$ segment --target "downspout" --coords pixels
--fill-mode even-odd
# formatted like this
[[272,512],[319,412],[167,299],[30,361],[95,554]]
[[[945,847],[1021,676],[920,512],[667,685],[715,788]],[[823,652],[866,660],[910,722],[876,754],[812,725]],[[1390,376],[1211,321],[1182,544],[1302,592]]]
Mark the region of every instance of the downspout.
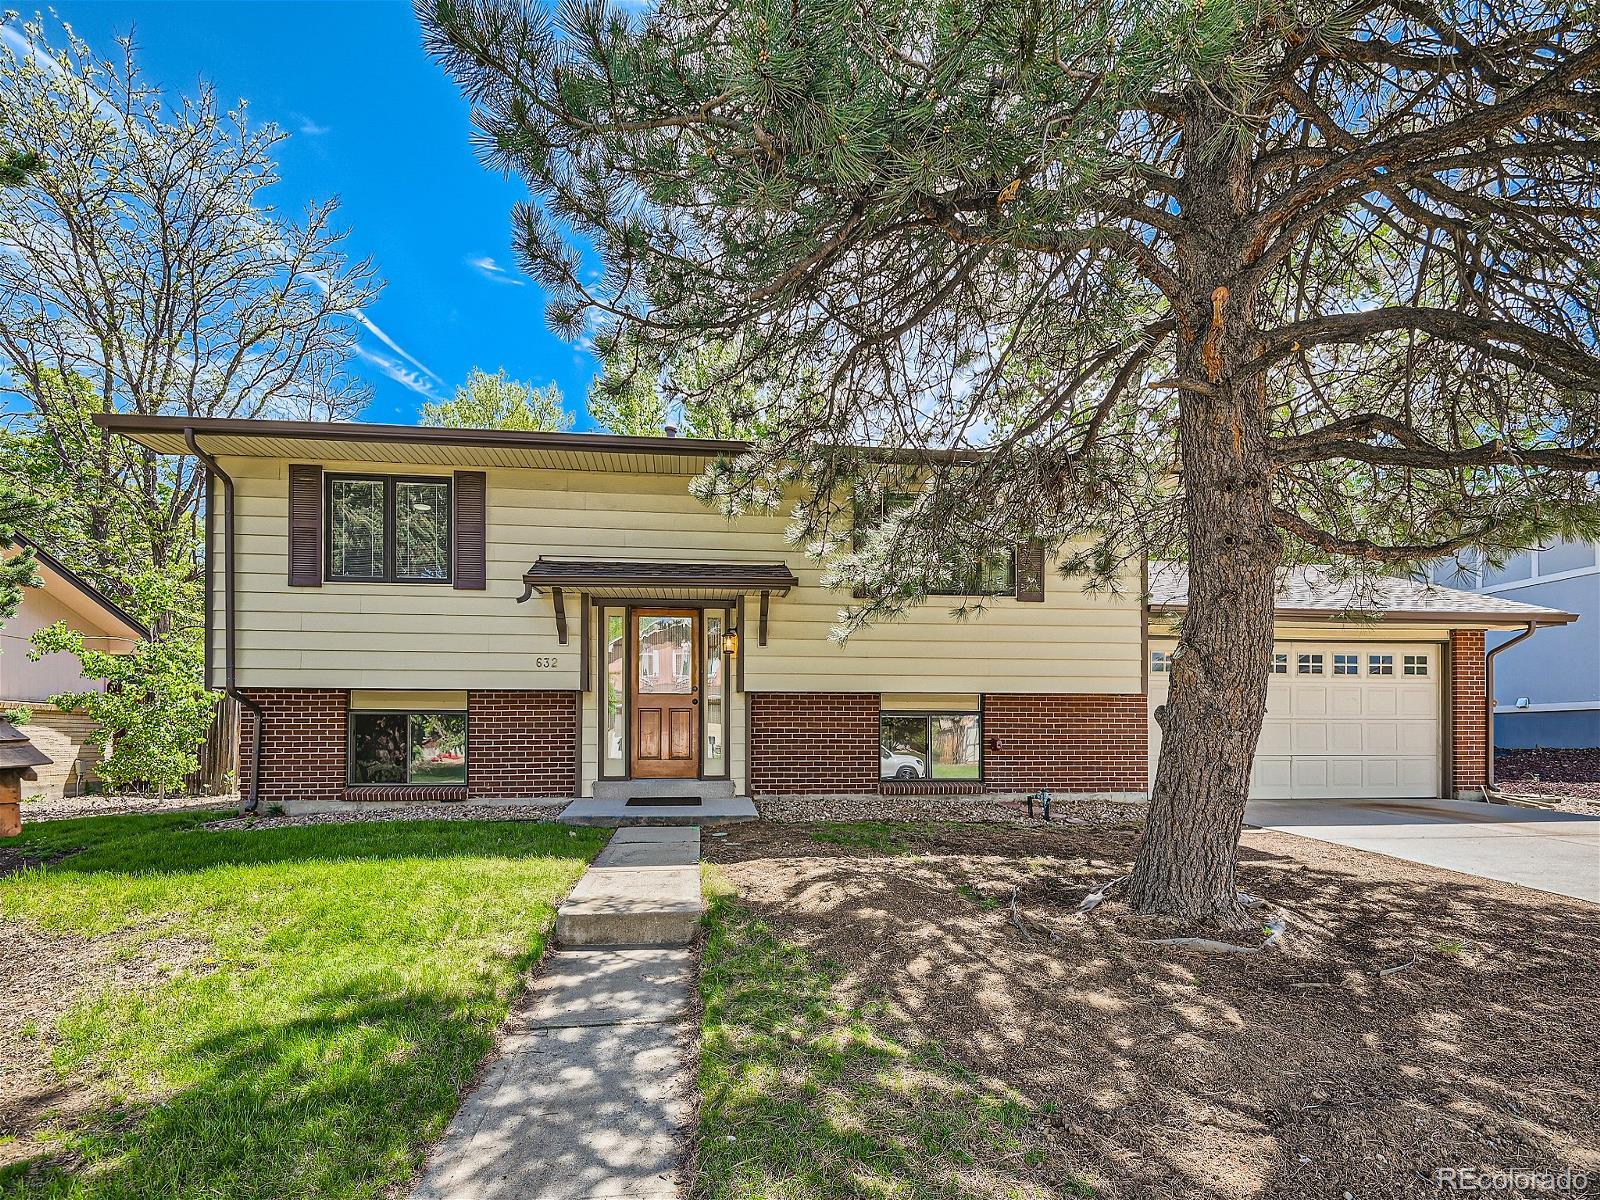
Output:
[[[236,578],[234,485],[231,478],[210,454],[200,449],[193,428],[184,428],[185,441],[192,453],[203,462],[208,472],[222,482],[224,499],[224,594],[223,601],[225,694],[253,714],[252,772],[249,791],[241,812],[252,813],[258,811],[263,750],[264,711],[261,705],[243,694],[236,686],[236,643],[235,614]],[[207,586],[211,585],[208,565]],[[208,564],[211,548],[207,545]]]
[[1490,650],[1486,653],[1486,698],[1488,702],[1486,729],[1486,795],[1491,796],[1499,793],[1495,780],[1495,749],[1494,736],[1496,699],[1495,690],[1495,659],[1502,652],[1532,636],[1541,627],[1537,621],[1529,621],[1525,630]]

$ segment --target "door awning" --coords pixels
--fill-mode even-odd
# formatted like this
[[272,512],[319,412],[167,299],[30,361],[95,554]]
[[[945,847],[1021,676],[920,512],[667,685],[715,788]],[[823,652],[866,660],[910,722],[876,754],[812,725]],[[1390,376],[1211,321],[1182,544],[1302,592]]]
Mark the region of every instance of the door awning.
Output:
[[555,559],[542,557],[523,575],[524,599],[539,591],[556,588],[587,593],[593,597],[684,598],[716,598],[767,593],[785,594],[799,582],[785,563],[687,563],[631,560]]
[[564,592],[575,591],[591,597],[659,600],[728,599],[750,595],[759,595],[758,645],[766,645],[770,595],[785,595],[799,581],[785,563],[684,563],[631,560],[557,559],[542,557],[523,575],[524,591],[517,603],[527,602],[536,592],[549,591],[553,600],[559,642],[564,645],[568,638]]

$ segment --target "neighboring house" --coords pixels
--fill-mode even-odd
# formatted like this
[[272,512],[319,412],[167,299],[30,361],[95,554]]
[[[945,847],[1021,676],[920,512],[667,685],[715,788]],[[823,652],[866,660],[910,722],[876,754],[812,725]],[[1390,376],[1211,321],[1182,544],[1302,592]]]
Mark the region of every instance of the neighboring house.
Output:
[[61,620],[85,635],[88,648],[116,653],[128,652],[149,635],[145,627],[40,547],[18,534],[0,552],[11,558],[24,546],[32,546],[43,587],[25,589],[18,612],[0,628],[0,712],[26,708],[32,713],[24,730],[34,745],[53,759],[52,765],[38,768],[38,780],[23,783],[24,797],[78,795],[93,781],[100,750],[86,740],[95,727],[82,713],[56,709],[47,702],[52,695],[102,689],[103,682],[85,679],[74,656],[61,653],[44,654],[37,662],[28,657],[32,634]]
[[[847,597],[822,586],[822,568],[787,543],[783,512],[728,520],[691,498],[687,486],[729,442],[343,424],[109,416],[96,420],[158,453],[203,455],[216,474],[209,511],[210,682],[244,698],[240,775],[265,804],[373,799],[560,798],[606,791],[717,785],[746,794],[1054,791],[1143,798],[1149,777],[1150,710],[1163,688],[1170,617],[1182,610],[1182,589],[1166,585],[1150,613],[1137,575],[1117,594],[1084,590],[1025,549],[970,573],[991,598],[980,618],[957,622],[941,599],[836,644],[828,636]],[[1483,633],[1568,615],[1409,583],[1395,585],[1381,620],[1346,621],[1326,596],[1289,594],[1282,615],[1289,743],[1264,746],[1263,786],[1275,794],[1481,795],[1486,782]],[[261,772],[254,771],[254,705],[261,715]],[[232,535],[224,496],[234,489]]]
[[[1430,575],[1436,582],[1486,595],[1560,608],[1585,618],[1577,624],[1521,642],[1497,656],[1495,672],[1495,744],[1501,748],[1555,747],[1570,748],[1600,747],[1600,559],[1595,542],[1557,542],[1512,556],[1500,569],[1486,568],[1479,559],[1466,555],[1436,563]],[[1508,639],[1499,635],[1490,642],[1491,647]]]

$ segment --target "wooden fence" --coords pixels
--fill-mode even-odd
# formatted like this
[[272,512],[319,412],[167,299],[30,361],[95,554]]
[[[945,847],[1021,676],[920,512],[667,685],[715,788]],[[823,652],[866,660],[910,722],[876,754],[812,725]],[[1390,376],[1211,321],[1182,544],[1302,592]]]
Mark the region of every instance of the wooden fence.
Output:
[[186,790],[191,794],[217,795],[229,793],[237,787],[238,773],[237,751],[240,705],[224,694],[215,710],[207,735],[198,752],[199,767],[185,779]]

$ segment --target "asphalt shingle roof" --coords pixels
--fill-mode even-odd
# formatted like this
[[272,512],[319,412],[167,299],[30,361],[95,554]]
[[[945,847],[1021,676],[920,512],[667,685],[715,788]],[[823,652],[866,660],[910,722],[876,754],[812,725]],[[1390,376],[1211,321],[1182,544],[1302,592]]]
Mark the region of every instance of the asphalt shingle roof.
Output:
[[[1465,624],[1517,624],[1536,621],[1542,624],[1563,624],[1578,619],[1573,614],[1550,608],[1411,580],[1390,577],[1344,578],[1315,565],[1284,569],[1277,592],[1277,609],[1279,616],[1310,616],[1348,614],[1364,617],[1385,616],[1414,620],[1433,617]],[[1149,568],[1149,607],[1157,612],[1186,609],[1188,601],[1188,573],[1186,563],[1152,562]]]

